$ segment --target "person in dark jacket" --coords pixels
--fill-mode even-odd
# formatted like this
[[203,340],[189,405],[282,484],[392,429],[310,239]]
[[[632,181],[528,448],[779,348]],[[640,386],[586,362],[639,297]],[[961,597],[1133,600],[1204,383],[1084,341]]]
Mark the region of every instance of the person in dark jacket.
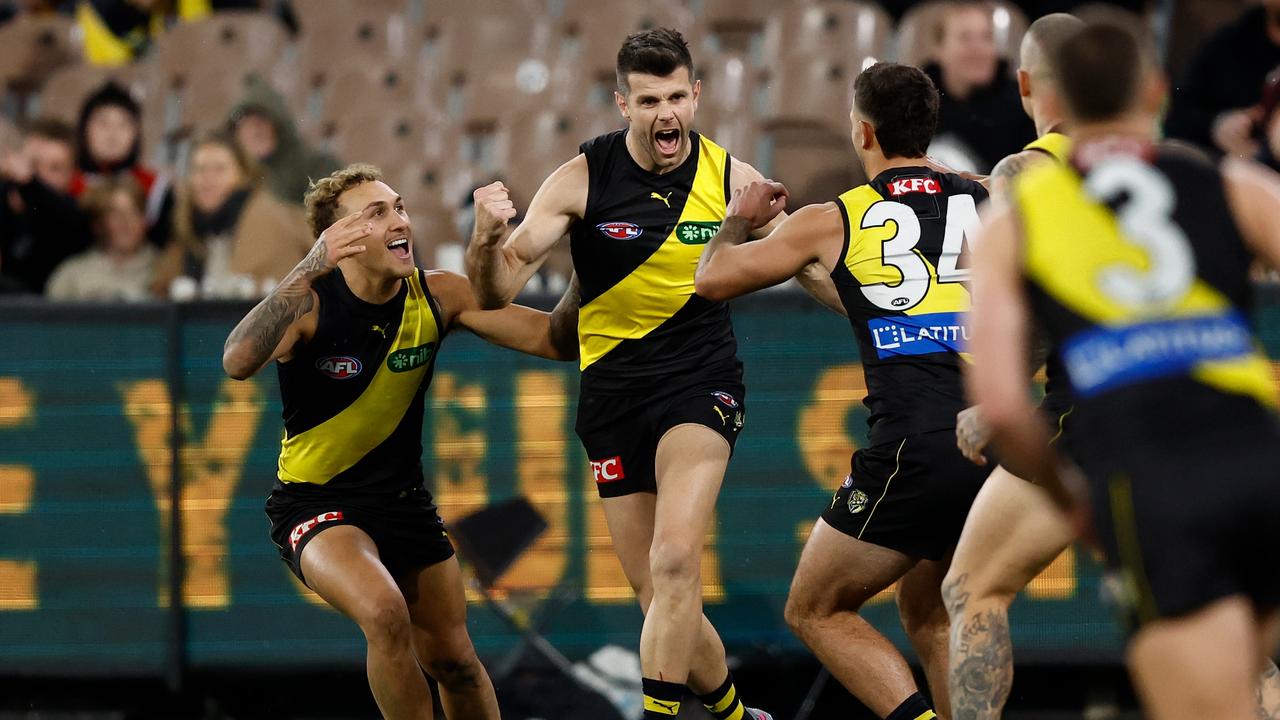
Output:
[[994,30],[990,6],[983,2],[959,0],[948,4],[938,25],[936,60],[923,67],[939,90],[941,98],[937,136],[929,151],[958,169],[986,173],[1003,157],[1021,150],[1025,144],[1035,139],[1035,128],[1022,109],[1019,93],[1006,62],[1000,58],[994,39]]
[[325,177],[343,166],[332,155],[309,148],[298,134],[295,119],[288,109],[283,98],[263,80],[255,76],[250,79],[244,97],[229,113],[226,130],[263,170],[265,186],[279,199],[291,204],[300,206],[311,179]]
[[173,203],[170,181],[166,176],[144,165],[142,159],[141,107],[126,88],[113,81],[108,81],[86,99],[80,113],[77,129],[77,170],[71,182],[70,192],[77,199],[81,198],[91,186],[101,179],[129,175],[142,187],[146,197],[148,236],[154,245],[163,246],[167,240]]
[[1256,7],[1249,8],[1238,19],[1215,32],[1195,54],[1173,89],[1171,109],[1166,124],[1166,135],[1224,153],[1245,157],[1253,155],[1260,149],[1252,130],[1259,119],[1258,104],[1264,79],[1280,62],[1280,0],[1265,0]]
[[63,260],[84,250],[90,241],[87,225],[70,188],[74,172],[74,135],[71,127],[56,121],[39,119],[27,127],[21,149],[15,152],[0,154],[0,287],[4,292],[43,294],[48,277]]

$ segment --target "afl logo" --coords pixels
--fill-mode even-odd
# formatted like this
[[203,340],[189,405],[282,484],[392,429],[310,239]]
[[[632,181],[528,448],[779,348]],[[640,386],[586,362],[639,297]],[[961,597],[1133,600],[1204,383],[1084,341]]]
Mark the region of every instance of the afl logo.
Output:
[[362,366],[359,360],[350,356],[333,356],[320,359],[316,362],[316,369],[332,379],[341,380],[349,379],[358,375],[362,371]]
[[730,394],[720,391],[714,391],[710,394],[718,400],[718,401],[731,408],[737,408],[739,405],[738,401]]
[[643,232],[641,228],[632,223],[622,222],[610,222],[597,225],[597,229],[610,238],[617,240],[630,240],[640,236]]
[[890,304],[894,307],[901,307],[910,304],[910,300],[905,297],[900,297],[892,300]]

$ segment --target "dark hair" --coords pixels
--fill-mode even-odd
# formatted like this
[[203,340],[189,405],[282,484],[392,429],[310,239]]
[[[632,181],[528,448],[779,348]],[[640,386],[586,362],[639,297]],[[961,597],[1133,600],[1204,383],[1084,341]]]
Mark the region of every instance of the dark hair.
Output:
[[77,163],[80,169],[89,172],[96,172],[102,169],[93,161],[89,153],[87,138],[87,126],[90,118],[95,111],[102,107],[111,106],[119,107],[129,114],[139,130],[134,144],[121,167],[131,167],[138,164],[141,148],[141,107],[126,88],[111,79],[87,98],[81,108],[76,130],[77,146]]
[[52,118],[39,118],[26,123],[22,133],[27,136],[33,136],[55,141],[75,147],[75,131],[70,125],[60,120]]
[[683,36],[677,30],[666,28],[656,28],[631,33],[624,41],[617,55],[616,70],[618,91],[625,94],[629,91],[628,75],[633,72],[657,76],[668,76],[680,67],[686,67],[692,79],[694,70],[690,50]]
[[854,85],[855,104],[862,117],[871,124],[885,157],[919,157],[924,156],[936,130],[940,103],[938,91],[928,76],[916,67],[888,62],[879,62],[864,70],[856,79]]
[[1131,107],[1141,79],[1153,60],[1142,33],[1133,22],[1113,16],[1106,19],[1088,24],[1062,42],[1052,60],[1052,66],[1057,70],[1060,89],[1065,103],[1076,120],[1086,122],[1102,121],[1116,118]]

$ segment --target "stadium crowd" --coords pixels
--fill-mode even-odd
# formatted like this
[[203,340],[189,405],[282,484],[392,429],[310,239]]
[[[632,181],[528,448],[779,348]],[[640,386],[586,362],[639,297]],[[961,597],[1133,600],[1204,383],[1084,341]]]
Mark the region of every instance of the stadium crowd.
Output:
[[[749,2],[698,0],[609,4],[560,0],[486,1],[347,0],[15,0],[0,3],[0,79],[7,85],[0,125],[0,292],[85,301],[261,297],[302,257],[311,243],[300,204],[308,183],[353,160],[377,163],[405,197],[417,226],[418,262],[459,271],[470,224],[470,189],[499,177],[512,188],[517,207],[526,206],[537,181],[576,152],[578,142],[621,123],[612,101],[612,47],[631,28],[662,25],[679,27],[695,46],[705,84],[697,125],[727,147],[791,187],[801,203],[827,199],[863,179],[848,145],[847,99],[853,76],[875,59],[893,58],[922,66],[942,92],[939,131],[930,154],[958,169],[982,173],[1035,137],[1008,63],[1030,18],[1082,4],[1077,2],[856,2],[848,0]],[[1164,129],[1167,136],[1280,167],[1280,13],[1272,0],[1248,6],[1208,35],[1179,71]],[[558,292],[570,274],[565,242],[530,287]],[[1112,3],[1147,12],[1154,26],[1172,22],[1141,2]]]

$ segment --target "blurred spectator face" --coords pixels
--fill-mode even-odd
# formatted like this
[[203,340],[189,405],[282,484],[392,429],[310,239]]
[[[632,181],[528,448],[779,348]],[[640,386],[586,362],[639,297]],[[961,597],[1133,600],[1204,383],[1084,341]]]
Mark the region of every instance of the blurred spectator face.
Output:
[[958,87],[979,87],[991,84],[997,71],[999,56],[994,40],[994,29],[991,14],[980,5],[966,5],[950,9],[943,19],[941,40],[938,50],[938,61],[943,70],[943,76],[948,84],[954,84]]
[[29,135],[24,142],[23,152],[31,159],[34,175],[43,183],[49,187],[64,193],[69,189],[75,168],[74,152],[71,146],[61,141],[36,135]]
[[138,205],[138,197],[124,189],[120,189],[113,192],[99,220],[100,224],[101,241],[105,250],[109,252],[130,255],[136,253],[146,240],[146,224],[143,208]]
[[264,116],[252,113],[246,113],[237,123],[235,127],[235,139],[250,156],[259,161],[263,161],[269,158],[276,150],[278,141],[276,128],[272,122]]
[[219,209],[235,191],[245,184],[247,179],[238,164],[231,148],[219,143],[206,143],[197,147],[193,154],[189,179],[194,207],[201,212],[211,213]]
[[124,108],[114,105],[103,105],[94,110],[88,120],[86,127],[86,138],[89,153],[95,162],[106,165],[120,164],[127,158],[137,139],[139,130],[132,115]]

